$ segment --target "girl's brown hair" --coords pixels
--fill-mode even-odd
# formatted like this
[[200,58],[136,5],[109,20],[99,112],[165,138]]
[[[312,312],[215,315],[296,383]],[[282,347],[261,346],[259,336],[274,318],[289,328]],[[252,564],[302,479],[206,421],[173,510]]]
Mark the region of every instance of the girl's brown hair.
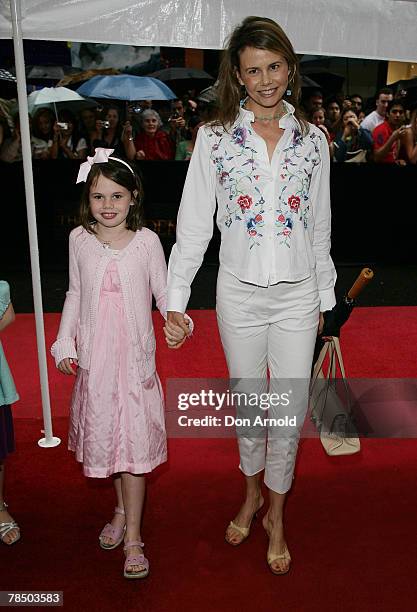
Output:
[[300,124],[301,129],[304,134],[308,131],[308,125],[303,117],[298,105],[300,90],[299,63],[291,43],[282,28],[274,21],[269,18],[250,16],[234,29],[227,41],[227,46],[223,53],[219,73],[218,100],[217,110],[214,120],[214,124],[221,124],[226,130],[233,124],[237,117],[241,100],[244,96],[244,88],[239,84],[236,73],[240,68],[240,53],[247,47],[251,47],[273,51],[280,53],[287,61],[289,69],[289,77],[288,86],[291,91],[291,95],[284,95],[283,99],[295,106],[295,116]]
[[126,220],[126,228],[136,232],[143,227],[143,189],[140,179],[132,165],[128,164],[132,169],[132,172],[123,164],[128,162],[121,163],[116,160],[110,159],[105,163],[97,163],[93,164],[87,178],[81,198],[79,214],[79,220],[81,225],[90,233],[96,233],[95,228],[96,221],[91,214],[89,197],[91,188],[95,186],[100,175],[104,176],[125,188],[130,192],[132,199],[133,205],[129,207],[129,211]]

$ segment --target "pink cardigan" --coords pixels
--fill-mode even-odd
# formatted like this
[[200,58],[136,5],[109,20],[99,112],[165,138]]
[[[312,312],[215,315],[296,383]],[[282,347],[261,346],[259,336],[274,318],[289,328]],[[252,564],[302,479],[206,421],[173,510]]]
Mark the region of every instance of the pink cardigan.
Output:
[[94,235],[79,226],[72,231],[69,238],[69,286],[63,310],[57,339],[51,348],[51,352],[57,364],[66,357],[78,359],[79,367],[89,370],[92,342],[94,335],[101,286],[106,268],[111,257],[116,258],[130,335],[133,342],[142,382],[155,373],[155,350],[156,346],[152,320],[152,293],[155,297],[156,304],[162,315],[166,318],[166,289],[167,269],[163,251],[158,235],[146,228],[137,231],[135,236],[126,248],[122,249],[119,254],[113,255],[110,250],[104,248]]

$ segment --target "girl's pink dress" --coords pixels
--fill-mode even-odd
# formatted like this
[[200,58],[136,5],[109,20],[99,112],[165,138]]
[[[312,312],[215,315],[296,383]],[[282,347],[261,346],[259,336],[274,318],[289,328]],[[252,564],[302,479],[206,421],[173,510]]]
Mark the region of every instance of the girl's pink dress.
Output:
[[83,463],[84,475],[92,477],[106,477],[117,472],[127,472],[138,474],[149,472],[165,461],[167,456],[163,401],[163,394],[160,381],[156,371],[146,382],[141,382],[128,330],[116,260],[110,259],[101,288],[97,320],[89,370],[79,368],[72,398],[69,435],[69,449],[75,452],[77,460]]

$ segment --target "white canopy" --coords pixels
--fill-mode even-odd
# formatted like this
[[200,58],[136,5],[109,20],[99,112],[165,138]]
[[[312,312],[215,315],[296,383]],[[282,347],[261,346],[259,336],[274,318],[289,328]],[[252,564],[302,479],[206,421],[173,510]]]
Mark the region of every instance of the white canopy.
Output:
[[[222,48],[225,38],[235,24],[248,15],[257,14],[275,19],[286,31],[298,53],[316,54],[404,61],[417,61],[417,0],[257,0],[147,0],[21,0],[23,38],[46,40],[61,40],[112,43],[152,46],[173,46],[214,49]],[[0,0],[0,38],[12,38],[9,0]]]

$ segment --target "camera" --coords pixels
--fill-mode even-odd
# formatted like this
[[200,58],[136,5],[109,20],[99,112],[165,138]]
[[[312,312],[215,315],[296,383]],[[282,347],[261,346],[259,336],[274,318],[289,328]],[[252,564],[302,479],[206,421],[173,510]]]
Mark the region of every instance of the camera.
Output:
[[170,121],[175,120],[180,118],[180,114],[176,111],[169,117],[168,121]]
[[104,120],[100,122],[101,126],[104,128],[108,129],[110,126],[110,122],[106,120]]
[[128,109],[130,113],[136,114],[140,114],[143,110],[142,107],[138,106],[133,106]]
[[64,122],[57,122],[57,126],[63,130],[68,130],[68,123]]

